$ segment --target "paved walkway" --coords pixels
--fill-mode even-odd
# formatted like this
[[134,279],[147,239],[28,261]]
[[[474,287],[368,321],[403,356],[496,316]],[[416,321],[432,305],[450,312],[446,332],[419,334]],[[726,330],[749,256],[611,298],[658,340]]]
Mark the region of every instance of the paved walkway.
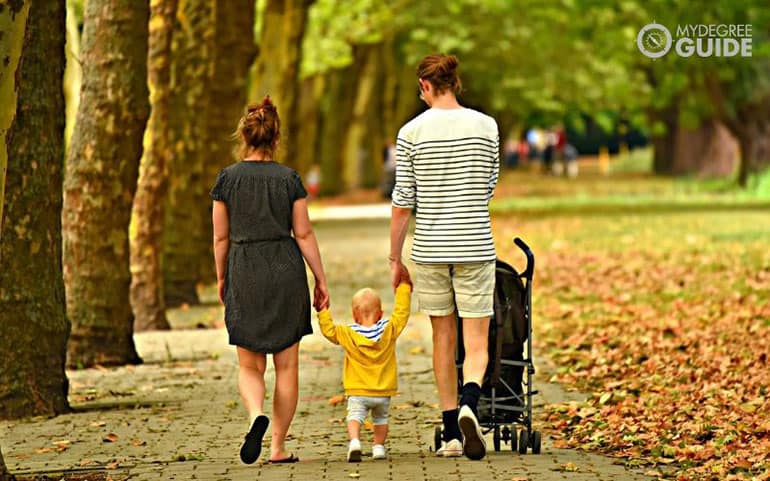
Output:
[[[419,480],[635,480],[650,479],[639,472],[627,470],[613,459],[570,450],[555,449],[544,434],[542,454],[521,456],[505,445],[500,453],[491,452],[483,461],[435,458],[432,451],[434,427],[441,421],[431,369],[429,320],[415,313],[399,341],[400,394],[392,400],[389,460],[373,461],[370,457],[357,464],[346,463],[345,404],[330,405],[328,399],[341,393],[342,351],[317,334],[305,338],[301,344],[300,401],[287,446],[303,460],[295,465],[241,464],[237,452],[248,424],[237,391],[237,361],[223,329],[188,329],[135,335],[137,348],[146,363],[141,366],[68,372],[74,413],[53,418],[0,423],[0,440],[7,465],[15,474],[106,471],[112,480],[316,480],[320,479]],[[332,289],[332,310],[338,321],[346,321],[350,294],[366,284],[382,292],[387,312],[393,299],[387,286],[387,221],[379,220],[319,223],[316,227]],[[549,383],[545,360],[539,361],[537,415],[542,404],[580,399]],[[220,311],[215,305],[188,309],[210,317],[204,324],[213,325]],[[371,431],[363,431],[364,453],[371,449]],[[176,328],[184,328],[184,320],[196,316],[171,316]],[[273,387],[272,369],[268,371],[268,389]]]

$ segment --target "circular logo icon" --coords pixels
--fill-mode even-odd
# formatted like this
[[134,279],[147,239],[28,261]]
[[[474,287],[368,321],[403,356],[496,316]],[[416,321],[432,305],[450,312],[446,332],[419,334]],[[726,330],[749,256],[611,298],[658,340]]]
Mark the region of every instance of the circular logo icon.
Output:
[[670,31],[663,25],[656,23],[650,23],[641,28],[637,36],[637,46],[642,54],[653,59],[662,57],[670,50],[672,43],[672,37]]

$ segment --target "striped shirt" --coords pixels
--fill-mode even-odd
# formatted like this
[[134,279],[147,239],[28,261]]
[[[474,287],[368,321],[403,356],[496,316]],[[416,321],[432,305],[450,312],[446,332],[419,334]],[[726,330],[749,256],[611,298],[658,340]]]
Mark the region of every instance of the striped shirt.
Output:
[[471,109],[429,109],[403,126],[399,132],[396,146],[397,162],[396,183],[392,197],[394,206],[404,208],[416,208],[416,223],[411,258],[415,263],[467,263],[493,261],[496,255],[492,236],[488,206],[498,179],[499,165],[499,141],[497,124],[493,118]]
[[379,341],[386,326],[388,322],[388,319],[382,319],[373,325],[368,327],[357,324],[350,324],[350,328],[356,332],[373,341],[377,342]]

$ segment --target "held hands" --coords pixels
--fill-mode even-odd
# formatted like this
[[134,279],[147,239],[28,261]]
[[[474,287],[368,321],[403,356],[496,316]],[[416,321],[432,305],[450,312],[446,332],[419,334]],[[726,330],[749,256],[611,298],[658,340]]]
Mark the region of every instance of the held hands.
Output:
[[390,263],[392,284],[394,291],[401,283],[405,283],[412,286],[412,283],[409,272],[405,265],[399,260],[391,259]]
[[330,305],[330,300],[329,295],[328,288],[325,282],[320,281],[316,280],[314,291],[313,305],[317,312],[320,312],[321,310],[328,309]]

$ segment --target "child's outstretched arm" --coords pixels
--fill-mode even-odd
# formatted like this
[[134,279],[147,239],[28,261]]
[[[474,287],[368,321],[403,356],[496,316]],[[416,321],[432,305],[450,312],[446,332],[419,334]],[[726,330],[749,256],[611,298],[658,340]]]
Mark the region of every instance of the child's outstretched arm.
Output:
[[335,344],[340,344],[339,330],[343,327],[335,324],[334,323],[329,309],[323,309],[318,312],[318,319],[322,335],[331,342]]
[[398,337],[405,327],[409,318],[411,310],[411,299],[412,287],[409,283],[402,283],[397,287],[395,295],[394,308],[390,318],[390,323],[392,323],[395,332],[395,337]]

